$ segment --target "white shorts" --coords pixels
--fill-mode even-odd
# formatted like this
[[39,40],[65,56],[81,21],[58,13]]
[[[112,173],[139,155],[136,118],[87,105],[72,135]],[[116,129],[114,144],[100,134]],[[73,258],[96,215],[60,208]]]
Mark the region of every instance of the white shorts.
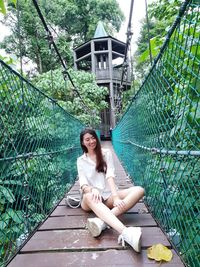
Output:
[[105,201],[112,195],[111,192],[103,192],[101,195],[104,201]]

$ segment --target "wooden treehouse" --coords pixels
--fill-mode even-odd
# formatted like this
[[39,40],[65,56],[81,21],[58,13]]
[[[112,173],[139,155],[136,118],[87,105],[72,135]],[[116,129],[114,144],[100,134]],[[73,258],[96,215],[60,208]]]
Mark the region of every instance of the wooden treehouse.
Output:
[[130,65],[128,66],[126,74],[126,80],[124,80],[121,87],[122,68],[122,64],[124,56],[125,56],[126,44],[107,34],[101,22],[99,22],[96,29],[93,39],[79,46],[74,49],[74,63],[75,69],[87,71],[95,74],[97,84],[100,86],[104,86],[108,88],[109,93],[106,100],[110,106],[103,111],[101,115],[102,121],[100,126],[101,136],[102,139],[106,139],[110,137],[110,129],[115,127],[116,121],[116,113],[121,110],[121,90],[126,90],[130,89],[131,83]]

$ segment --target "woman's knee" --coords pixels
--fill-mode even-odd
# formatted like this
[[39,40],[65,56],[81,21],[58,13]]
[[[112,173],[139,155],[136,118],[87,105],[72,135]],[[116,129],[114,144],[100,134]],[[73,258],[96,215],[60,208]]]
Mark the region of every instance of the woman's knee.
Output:
[[144,196],[145,192],[144,188],[141,186],[134,186],[132,187],[131,188],[131,193],[133,196],[138,195],[139,198],[142,198]]
[[144,188],[141,186],[135,186],[136,189],[138,194],[142,197],[144,196],[145,192]]
[[90,203],[92,200],[92,193],[88,192],[89,193],[84,193],[83,195],[83,199],[82,200],[87,203]]
[[92,200],[92,194],[90,193],[86,193],[84,194],[83,195],[83,196],[81,204],[81,208],[86,211],[90,211],[91,210],[90,205],[90,204]]

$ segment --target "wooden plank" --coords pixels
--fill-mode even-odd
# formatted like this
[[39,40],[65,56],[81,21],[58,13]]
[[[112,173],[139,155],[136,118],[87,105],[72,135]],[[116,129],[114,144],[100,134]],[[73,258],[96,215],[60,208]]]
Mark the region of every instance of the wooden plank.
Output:
[[[118,237],[118,233],[112,229],[107,229],[97,238],[92,237],[86,228],[86,222],[88,217],[95,217],[94,213],[90,212],[84,212],[81,208],[73,209],[66,207],[64,199],[63,199],[49,217],[21,250],[20,252],[8,266],[11,267],[56,267],[81,266],[88,267],[92,266],[99,267],[105,266],[112,267],[117,266],[152,267],[156,267],[160,264],[148,259],[146,255],[146,249],[154,244],[161,243],[171,249],[171,245],[162,231],[158,227],[155,221],[149,213],[142,200],[131,209],[119,217],[126,226],[142,226],[142,253],[137,253],[128,245],[124,248],[117,243]],[[116,167],[117,178],[116,180],[118,187],[122,189],[132,186],[132,182],[122,167],[120,162],[114,153],[114,163]],[[173,251],[174,256],[172,262],[168,263],[162,263],[162,266],[171,267],[184,267],[177,254]],[[70,190],[69,195],[79,195],[79,185],[77,180]],[[113,150],[109,141],[105,145]]]
[[51,217],[46,220],[40,227],[38,230],[47,230],[62,229],[66,229],[85,228],[85,227],[87,220],[87,216],[85,215],[80,216],[76,215],[78,216],[74,216],[56,217]]
[[68,191],[79,191],[80,187],[78,183],[77,185],[73,185],[73,187]]
[[[89,215],[90,213],[84,211],[80,208],[74,209],[70,208],[65,205],[64,201],[63,200],[63,205],[59,205],[50,215],[51,217],[54,216],[59,216],[76,215]],[[126,212],[129,213],[148,213],[148,211],[145,206],[144,203],[137,203],[135,206],[128,211]]]
[[[122,246],[117,243],[118,237],[118,233],[111,229],[106,229],[99,237],[93,238],[87,230],[62,230],[44,231],[40,231],[36,232],[33,236],[22,249],[21,252],[55,251],[59,251],[86,250],[102,250],[114,248],[117,249],[122,249]],[[166,237],[159,228],[155,227],[143,227],[142,230],[142,247],[143,249],[153,245],[154,244],[161,243],[166,246],[170,247],[171,246]],[[126,247],[130,247],[127,244]]]
[[70,190],[67,194],[76,194],[80,195],[79,191],[79,187],[75,188],[74,188]]
[[57,206],[57,207],[50,215],[50,217],[59,216],[67,216],[71,215],[75,216],[80,215],[85,215],[94,214],[91,212],[86,212],[80,208],[73,209],[69,207],[68,207],[65,205],[59,205],[61,206]]
[[125,213],[125,214],[119,216],[119,219],[127,226],[142,226],[140,227],[147,226],[157,226],[157,224],[153,218],[152,218],[151,214],[138,214],[132,213],[134,214],[129,214]]
[[135,206],[128,210],[126,213],[140,213],[138,214],[145,213],[149,213],[148,210],[143,202],[138,202]]
[[[120,266],[127,267],[158,267],[160,263],[158,263],[153,260],[148,259],[146,253],[146,249],[139,254],[131,250],[119,250],[111,249],[113,250],[101,251],[77,252],[71,252],[47,253],[20,254],[16,256],[12,262],[7,266],[12,267],[48,267],[78,267],[76,266],[85,267],[103,267],[101,266],[112,267]],[[171,262],[162,263],[161,266],[166,267],[183,267],[183,266],[179,258],[172,249],[173,257]]]
[[[40,230],[68,229],[75,228],[84,228],[86,224],[87,220],[87,217],[94,217],[94,214],[90,213],[89,216],[82,214],[84,215],[78,216],[80,215],[74,216],[70,216],[70,215],[63,217],[50,217],[43,223],[39,229]],[[156,222],[155,221],[150,214],[139,214],[131,213],[129,214],[124,214],[118,217],[126,226],[157,226]]]

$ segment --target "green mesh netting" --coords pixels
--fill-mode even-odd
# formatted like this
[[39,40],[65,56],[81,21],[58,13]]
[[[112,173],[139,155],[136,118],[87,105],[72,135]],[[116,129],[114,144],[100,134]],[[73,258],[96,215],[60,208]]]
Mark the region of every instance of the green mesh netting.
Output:
[[180,254],[185,263],[192,267],[197,267],[200,263],[200,169],[199,160],[200,156],[199,143],[199,137],[200,109],[199,105],[200,85],[199,67],[200,63],[200,23],[199,3],[190,1],[181,20],[177,23],[172,35],[167,41],[161,55],[152,68],[137,94],[133,98],[132,102],[113,132],[113,145],[120,159],[135,183],[144,186],[146,191],[145,200],[151,212],[166,233],[176,249]]
[[4,63],[0,60],[0,170],[0,256],[1,260],[0,265],[4,266],[7,262],[37,225],[41,222],[64,195],[74,182],[76,175],[76,159],[81,152],[79,142],[79,133],[84,126],[76,119],[67,113],[51,99],[47,97],[19,75]]

